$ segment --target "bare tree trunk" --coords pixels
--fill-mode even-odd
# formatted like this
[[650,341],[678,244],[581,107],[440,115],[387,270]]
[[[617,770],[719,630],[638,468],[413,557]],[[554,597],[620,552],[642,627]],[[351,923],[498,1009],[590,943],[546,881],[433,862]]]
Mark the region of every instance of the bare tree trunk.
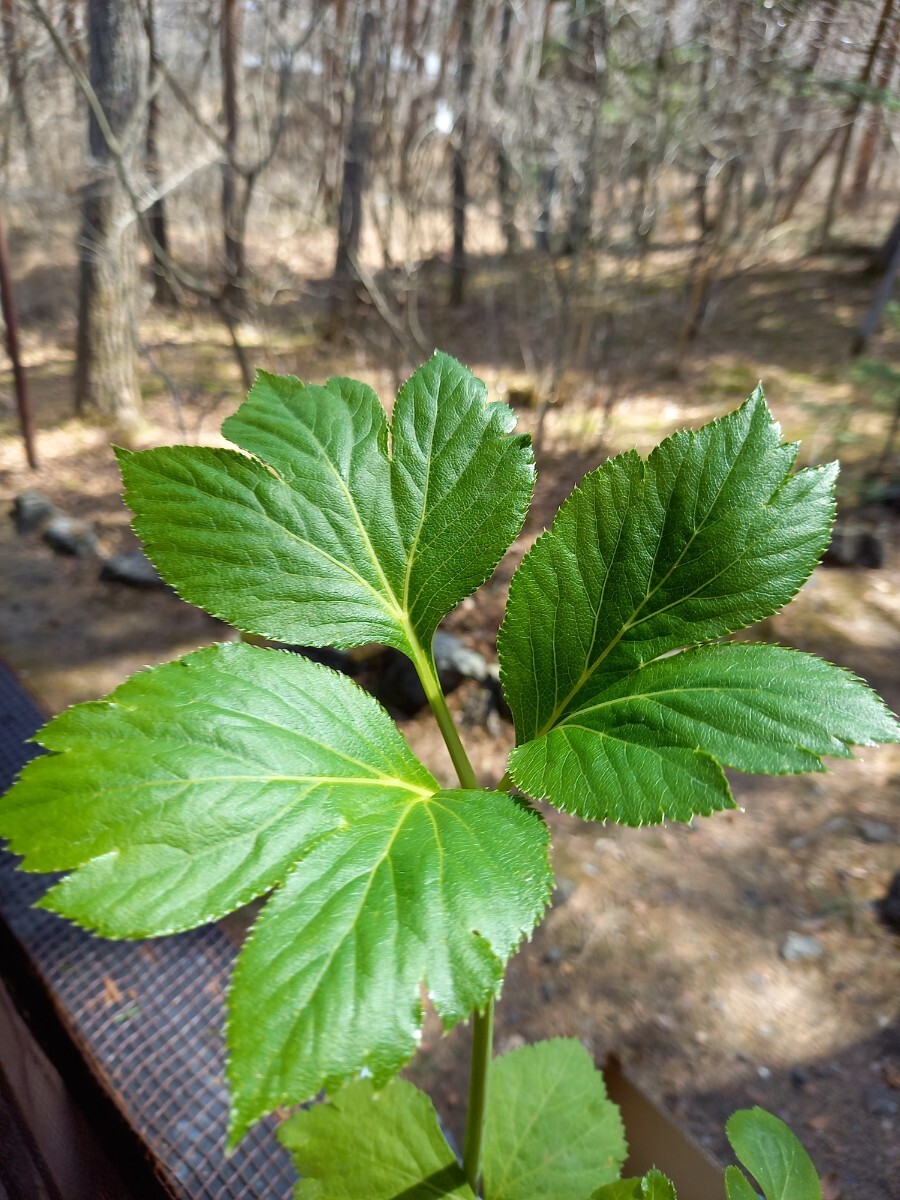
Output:
[[818,240],[821,247],[827,242],[838,206],[845,167],[854,126],[863,102],[863,91],[868,84],[872,74],[878,51],[881,45],[893,8],[894,0],[885,0],[872,42],[869,49],[866,60],[857,82],[860,91],[853,99],[848,109],[846,122],[842,132],[842,136],[831,187]]
[[[515,221],[515,199],[512,186],[512,168],[501,137],[498,137],[496,156],[497,182],[501,229],[504,240],[506,254],[513,254],[518,247],[518,233]],[[498,109],[502,111],[505,107],[507,96],[507,75],[510,68],[509,55],[510,33],[514,12],[511,0],[505,0],[502,8],[499,50],[499,60],[495,76],[494,96]]]
[[8,252],[3,222],[0,214],[0,308],[6,327],[6,343],[13,371],[14,385],[22,435],[28,465],[33,470],[37,468],[33,426],[26,379],[19,354],[18,321],[8,262]]
[[[145,150],[145,166],[149,182],[154,188],[159,186],[161,176],[158,152],[158,139],[160,112],[158,94],[152,92],[148,104]],[[168,230],[164,197],[160,196],[152,203],[147,215],[149,226],[155,241],[165,254],[169,254]],[[166,307],[173,307],[178,303],[169,277],[155,257],[153,261],[154,281],[154,303]],[[147,0],[146,15],[146,25],[149,55],[148,84],[152,86],[155,73],[160,64],[157,52],[155,26],[154,0]]]
[[809,184],[817,168],[825,158],[831,149],[839,133],[839,129],[834,129],[828,134],[811,160],[801,168],[787,193],[783,198],[778,221],[786,221],[790,219],[799,200]]
[[24,146],[29,160],[34,147],[32,128],[25,98],[24,82],[17,45],[14,0],[2,0],[0,7],[0,26],[2,30],[3,53],[6,66],[8,85],[12,106],[21,127]]
[[551,250],[552,212],[553,198],[556,190],[557,170],[554,165],[545,165],[540,168],[538,182],[538,212],[535,228],[535,247],[540,251],[548,254]]
[[468,107],[473,69],[472,42],[473,0],[458,0],[457,10],[458,26],[457,99],[459,106],[455,129],[452,176],[453,248],[451,263],[451,280],[450,303],[455,306],[463,303],[467,270],[465,244],[467,195],[466,175],[468,152]]
[[853,343],[852,354],[858,355],[864,352],[894,291],[894,287],[900,266],[900,236],[894,242],[892,256],[887,264],[871,305],[859,327]]
[[[107,419],[126,427],[141,421],[141,403],[137,382],[136,345],[136,307],[138,287],[137,236],[130,200],[116,172],[113,156],[92,110],[89,119],[89,157],[91,176],[83,190],[81,228],[79,242],[79,286],[75,402],[79,414],[91,405]],[[134,120],[144,73],[140,59],[144,41],[136,7],[130,0],[88,0],[87,11],[90,59],[90,81],[113,135],[122,143],[123,158],[132,156]]]
[[239,196],[240,176],[237,164],[237,148],[239,124],[239,107],[237,77],[237,62],[243,10],[241,0],[222,0],[220,44],[225,132],[224,148],[225,158],[222,168],[222,204],[225,281],[222,300],[232,315],[243,311],[246,298],[246,263],[244,237],[245,233],[246,206],[242,204]]
[[574,253],[586,244],[591,231],[593,202],[597,174],[596,165],[599,134],[599,116],[606,90],[607,23],[605,7],[601,5],[589,16],[584,16],[570,23],[570,48],[573,58],[583,60],[576,64],[577,74],[591,90],[590,103],[586,117],[587,129],[583,137],[581,160],[574,184],[569,213],[567,235],[569,252]]
[[[787,156],[787,151],[797,135],[810,102],[808,96],[799,96],[790,101],[788,124],[778,132],[775,139],[771,165],[775,191],[773,202],[773,217],[782,205],[786,193],[794,191],[797,185],[793,180],[788,189],[781,185],[782,168]],[[835,0],[824,0],[820,8],[805,59],[800,69],[800,78],[805,79],[811,76],[827,46],[834,10]],[[811,171],[809,178],[820,160],[817,158]],[[792,212],[796,200],[789,205]],[[805,186],[805,182],[800,188],[800,193]]]
[[[849,200],[851,207],[858,208],[864,200],[882,121],[882,106],[876,106],[871,110],[859,148],[856,169]],[[891,24],[881,68],[876,81],[877,89],[884,90],[889,87],[895,68],[900,30],[900,21],[894,20]]]
[[375,93],[376,77],[374,46],[377,20],[373,12],[367,11],[363,13],[360,30],[359,55],[355,78],[350,123],[345,147],[343,177],[338,216],[338,239],[334,273],[336,305],[345,302],[358,276],[358,257],[363,215],[363,200],[372,136],[372,111]]

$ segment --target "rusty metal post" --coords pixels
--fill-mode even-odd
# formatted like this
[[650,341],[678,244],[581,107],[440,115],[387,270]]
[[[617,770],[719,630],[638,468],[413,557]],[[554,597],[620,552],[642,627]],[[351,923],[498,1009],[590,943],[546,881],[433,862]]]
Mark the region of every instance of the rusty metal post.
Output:
[[34,470],[38,467],[34,443],[34,433],[26,381],[19,354],[18,324],[9,268],[7,246],[2,216],[0,212],[0,307],[6,327],[6,343],[12,366],[17,405],[22,435],[29,467]]

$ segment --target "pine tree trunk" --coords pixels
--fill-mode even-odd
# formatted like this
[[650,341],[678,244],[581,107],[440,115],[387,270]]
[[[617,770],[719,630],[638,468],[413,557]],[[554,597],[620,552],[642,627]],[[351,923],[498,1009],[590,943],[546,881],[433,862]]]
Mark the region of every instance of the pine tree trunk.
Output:
[[[136,311],[138,287],[137,232],[129,200],[118,179],[112,157],[93,112],[89,120],[89,155],[90,177],[83,190],[79,254],[79,289],[75,400],[77,413],[92,407],[106,419],[124,428],[140,422],[141,402],[137,382],[136,351]],[[135,5],[129,0],[88,0],[87,13],[90,58],[89,77],[114,136],[120,138],[138,102],[143,73],[141,58],[144,39]]]

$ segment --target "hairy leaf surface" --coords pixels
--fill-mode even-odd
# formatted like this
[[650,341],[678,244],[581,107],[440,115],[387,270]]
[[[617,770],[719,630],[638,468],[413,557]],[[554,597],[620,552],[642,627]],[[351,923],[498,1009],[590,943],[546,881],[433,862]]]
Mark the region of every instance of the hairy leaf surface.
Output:
[[290,1151],[301,1180],[294,1192],[297,1200],[475,1200],[463,1172],[442,1133],[431,1100],[411,1084],[397,1078],[379,1093],[370,1080],[349,1085],[327,1104],[316,1105],[291,1117],[278,1128],[278,1139]]
[[223,434],[242,451],[184,446],[118,454],[136,529],[160,572],[184,598],[248,632],[295,644],[353,646],[377,640],[417,658],[425,651],[440,620],[490,575],[524,520],[533,484],[533,465],[528,437],[510,435],[515,416],[504,404],[486,402],[486,387],[450,356],[436,353],[400,390],[390,426],[375,393],[366,384],[334,378],[323,387],[261,372],[246,402],[223,425]]
[[877,696],[853,675],[813,656],[776,646],[739,643],[704,646],[651,662],[616,680],[582,707],[571,711],[547,734],[514,750],[509,764],[516,783],[531,795],[566,798],[560,806],[587,817],[634,825],[657,822],[666,817],[680,820],[734,806],[722,765],[742,771],[774,774],[824,770],[820,756],[851,757],[850,746],[898,739],[900,730]]
[[515,718],[518,744],[510,762],[510,775],[520,789],[587,817],[638,824],[711,812],[733,804],[720,764],[753,771],[820,770],[820,754],[847,754],[846,745],[897,739],[899,727],[860,682],[807,658],[764,647],[706,648],[660,657],[723,636],[779,610],[806,580],[827,544],[833,512],[834,465],[790,475],[797,447],[783,444],[758,388],[741,409],[695,432],[679,432],[656,447],[645,464],[635,452],[619,456],[585,478],[515,572],[499,644],[503,685]]
[[423,981],[448,1026],[499,990],[505,959],[538,919],[550,892],[546,829],[540,820],[503,794],[440,791],[380,705],[344,676],[291,654],[238,644],[213,647],[135,676],[102,702],[76,706],[47,725],[38,739],[52,753],[35,759],[0,805],[0,831],[31,870],[71,870],[41,904],[107,936],[138,937],[175,932],[215,919],[278,885],[236,969],[230,1000],[231,1075],[234,1081],[234,1126],[240,1131],[277,1104],[297,1102],[368,1067],[382,1081],[412,1055],[422,1019],[419,986]]
[[[787,1125],[774,1115],[758,1107],[735,1112],[726,1124],[726,1134],[739,1160],[755,1179],[766,1200],[822,1200],[821,1186],[817,1172],[801,1142]],[[743,1192],[735,1177],[741,1174],[734,1168],[730,1168],[730,1175],[725,1175],[730,1200],[743,1200]]]
[[490,1074],[483,1161],[484,1191],[493,1200],[585,1200],[599,1183],[615,1179],[626,1156],[626,1146],[619,1110],[607,1097],[603,1077],[581,1043],[573,1039],[553,1039],[515,1050],[493,1061]]
[[297,860],[322,837],[398,801],[413,802],[433,794],[439,785],[413,755],[383,708],[343,676],[294,655],[236,644],[214,646],[132,677],[105,700],[76,706],[47,724],[36,738],[51,754],[35,758],[0,804],[0,830],[29,871],[72,871],[41,903],[106,936],[139,937],[175,932],[214,920],[278,884]]
[[238,1137],[253,1120],[280,1105],[338,1087],[366,1070],[383,1085],[414,1053],[423,1019],[419,988],[422,981],[446,1026],[456,1023],[499,991],[506,959],[541,914],[551,889],[546,830],[539,818],[500,793],[444,791],[425,799],[400,799],[317,845],[266,906],[245,947],[233,978],[228,1036],[233,1103],[233,1135]]

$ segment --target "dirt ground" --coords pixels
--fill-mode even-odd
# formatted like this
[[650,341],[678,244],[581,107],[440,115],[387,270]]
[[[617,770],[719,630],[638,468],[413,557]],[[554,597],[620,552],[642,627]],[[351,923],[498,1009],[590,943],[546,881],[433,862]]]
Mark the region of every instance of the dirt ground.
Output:
[[[900,938],[878,921],[874,905],[900,865],[900,747],[884,747],[836,764],[828,775],[733,780],[742,810],[686,825],[618,831],[548,812],[557,880],[556,903],[511,965],[496,1019],[499,1051],[553,1034],[579,1037],[598,1059],[615,1050],[638,1083],[663,1102],[711,1152],[727,1157],[723,1123],[733,1109],[756,1102],[784,1117],[801,1136],[825,1177],[829,1200],[875,1200],[900,1196]],[[889,416],[853,389],[845,359],[850,333],[872,290],[845,259],[770,261],[752,272],[721,302],[700,342],[674,372],[671,351],[676,324],[666,254],[661,251],[651,273],[630,280],[607,264],[602,303],[616,312],[617,348],[567,374],[564,402],[548,411],[539,461],[540,481],[533,516],[494,579],[450,616],[446,627],[491,659],[511,571],[575,481],[609,454],[637,445],[644,452],[672,428],[700,423],[737,406],[760,376],[787,436],[805,438],[801,461],[820,461],[840,450],[848,465],[842,496],[845,513],[858,504],[860,477],[883,445]],[[35,533],[18,537],[7,520],[0,522],[0,649],[49,712],[106,693],[132,671],[227,635],[224,627],[163,591],[137,590],[99,580],[97,560],[56,556]],[[39,431],[40,470],[25,470],[7,393],[0,414],[0,502],[36,486],[68,514],[94,522],[104,555],[134,547],[107,432],[70,416],[71,323],[46,316],[26,327],[26,348]],[[871,518],[885,557],[881,568],[820,568],[790,609],[751,633],[822,654],[866,678],[896,710],[900,707],[900,519],[881,508]],[[177,407],[151,366],[145,370],[148,425],[135,442],[214,441],[219,422],[240,400],[240,390],[220,331],[197,313],[144,320],[156,363],[181,384]],[[512,319],[514,278],[484,265],[468,307],[450,318],[424,309],[423,326],[441,347],[466,360],[498,396],[519,385],[524,368],[514,346],[539,331],[540,311]],[[244,332],[261,365],[286,368],[315,381],[335,372],[359,374],[389,396],[401,367],[362,336],[347,347],[324,346],[300,323],[294,338],[274,336],[289,318],[275,314]],[[457,1138],[466,1092],[465,1028],[445,1037],[431,1024],[410,1075],[429,1089]],[[499,779],[513,733],[477,722],[475,684],[465,684],[451,698],[484,783]],[[449,782],[450,765],[426,713],[403,723],[412,747]],[[779,952],[791,931],[817,938],[820,957],[787,962]],[[494,340],[480,333],[489,302]],[[521,427],[534,428],[535,410],[522,408]],[[26,296],[38,285],[26,272],[19,281]],[[878,353],[896,358],[896,345],[886,338]]]

